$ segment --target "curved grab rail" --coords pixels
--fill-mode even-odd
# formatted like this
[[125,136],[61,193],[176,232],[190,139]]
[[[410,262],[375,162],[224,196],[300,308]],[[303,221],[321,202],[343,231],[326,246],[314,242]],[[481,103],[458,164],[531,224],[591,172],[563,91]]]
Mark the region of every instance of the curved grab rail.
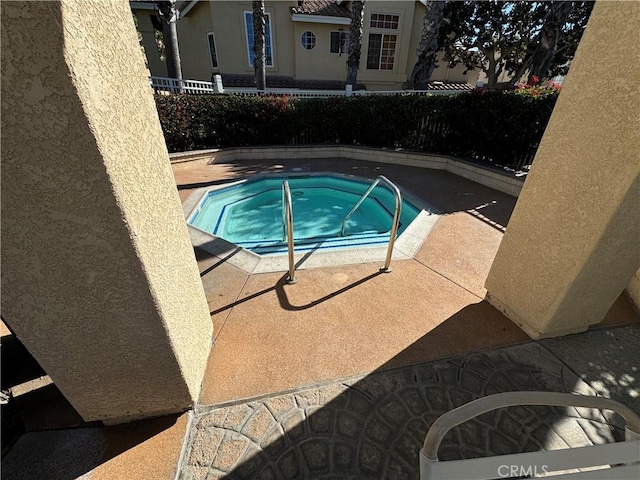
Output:
[[426,436],[421,453],[431,461],[437,461],[437,453],[441,442],[450,429],[489,411],[510,406],[530,405],[566,406],[602,409],[611,410],[622,416],[626,422],[627,439],[640,438],[640,418],[631,409],[620,403],[604,397],[587,396],[563,393],[526,391],[527,392],[507,392],[492,395],[475,400],[454,409],[440,416],[431,426]]
[[283,233],[283,242],[286,238],[288,245],[289,276],[285,282],[289,284],[293,284],[297,282],[295,278],[294,247],[293,216],[291,195],[289,185],[287,180],[284,180],[282,186],[282,211]]
[[394,195],[395,199],[395,208],[393,221],[384,268],[380,269],[383,271],[390,272],[391,270],[390,266],[392,254],[398,228],[402,205],[402,198],[398,187],[384,176],[380,175],[374,180],[365,192],[360,198],[348,214],[344,218],[342,221],[341,230],[341,236],[344,236],[346,224],[347,221],[360,206],[380,182],[385,183],[390,189]]

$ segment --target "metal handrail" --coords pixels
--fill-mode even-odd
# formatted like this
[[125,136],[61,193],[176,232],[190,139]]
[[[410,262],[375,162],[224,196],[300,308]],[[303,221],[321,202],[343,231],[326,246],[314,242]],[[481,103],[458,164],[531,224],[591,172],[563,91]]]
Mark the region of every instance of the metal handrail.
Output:
[[283,241],[286,239],[288,243],[289,276],[285,282],[289,284],[293,284],[297,282],[295,278],[294,247],[293,216],[291,195],[289,185],[287,180],[284,180],[282,186],[282,211],[283,233]]
[[360,206],[369,195],[380,182],[385,183],[393,193],[395,198],[395,208],[393,221],[384,268],[383,266],[380,270],[387,272],[393,271],[390,266],[392,254],[398,228],[402,205],[402,198],[398,187],[384,176],[381,175],[376,178],[347,215],[343,218],[341,229],[341,236],[344,236],[345,229],[347,221]]

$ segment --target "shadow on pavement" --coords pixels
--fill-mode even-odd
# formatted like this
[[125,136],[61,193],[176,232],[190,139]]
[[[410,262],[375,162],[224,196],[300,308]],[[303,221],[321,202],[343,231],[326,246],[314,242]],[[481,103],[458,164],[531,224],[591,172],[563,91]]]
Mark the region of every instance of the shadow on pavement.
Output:
[[[489,351],[470,353],[432,362],[397,367],[419,356],[420,351],[433,347],[459,329],[457,324],[470,322],[482,309],[493,308],[483,302],[463,309],[371,374],[364,377],[305,389],[264,399],[217,408],[197,416],[192,427],[181,478],[198,478],[208,475],[232,479],[289,478],[419,478],[419,452],[428,428],[438,416],[476,398],[505,391],[555,391],[592,395],[597,392],[579,377],[572,368],[551,352],[555,348],[562,350],[571,365],[579,357],[587,361],[596,344],[602,350],[615,349],[615,357],[604,358],[593,371],[601,378],[610,378],[618,387],[611,396],[633,408],[636,403],[629,401],[638,387],[638,377],[633,367],[640,364],[640,355],[632,340],[640,334],[640,324],[636,323],[613,330],[599,330],[555,340],[567,344],[558,347],[547,342],[533,342]],[[438,451],[441,461],[581,446],[620,440],[623,432],[608,423],[602,412],[594,410],[521,405],[485,414],[450,431]],[[628,340],[622,344],[616,343],[623,337]],[[625,362],[614,361],[623,357]]]

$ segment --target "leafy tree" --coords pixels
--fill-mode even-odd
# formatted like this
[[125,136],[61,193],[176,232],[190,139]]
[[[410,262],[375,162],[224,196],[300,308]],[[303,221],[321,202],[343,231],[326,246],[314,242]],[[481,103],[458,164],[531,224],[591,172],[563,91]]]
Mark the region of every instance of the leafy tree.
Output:
[[549,71],[554,55],[556,46],[561,38],[562,28],[565,24],[569,14],[573,7],[573,3],[566,1],[555,1],[550,3],[544,18],[544,23],[538,35],[537,47],[533,53],[523,63],[523,65],[530,64],[529,73],[528,84],[538,84]]
[[413,89],[425,87],[437,65],[438,41],[439,32],[443,17],[445,2],[436,0],[428,0],[425,5],[425,13],[423,19],[423,28],[420,41],[416,53],[418,59],[407,82],[406,86]]
[[544,79],[558,75],[566,75],[595,2],[554,1],[545,3],[543,7],[546,11],[541,28],[533,44],[529,45],[528,52],[523,61],[513,67],[516,72],[509,84],[514,85],[528,71],[527,85],[540,85]]
[[182,79],[181,63],[179,51],[176,24],[179,17],[179,12],[176,6],[176,0],[168,0],[166,1],[156,1],[160,17],[163,21],[163,36],[167,66],[167,74],[169,78]]
[[254,45],[253,44],[254,56],[254,69],[256,85],[258,91],[264,91],[266,87],[265,56],[265,41],[266,19],[265,8],[264,1],[256,1],[252,1],[253,19]]
[[452,67],[460,63],[465,64],[466,70],[479,69],[486,74],[489,88],[495,87],[501,74],[510,70],[526,57],[527,49],[540,28],[543,15],[543,11],[539,3],[529,2],[503,2],[494,0],[479,2],[474,1],[448,2],[445,8],[444,19],[440,31],[440,37],[445,59]]
[[347,84],[352,86],[355,91],[361,54],[364,19],[364,1],[353,1],[351,7],[350,42],[347,63]]
[[467,70],[478,69],[486,74],[488,88],[495,87],[503,73],[512,78],[507,84],[514,85],[524,74],[529,73],[530,79],[537,78],[539,82],[550,75],[566,73],[568,65],[574,55],[594,2],[506,2],[493,0],[481,1],[447,2],[439,37],[444,53],[444,58],[452,66],[463,63]]
[[549,66],[547,72],[541,70],[539,76],[540,80],[547,77],[551,77],[559,75],[566,75],[574,56],[595,3],[594,1],[581,1],[579,2],[571,2],[573,6],[568,12],[566,22],[562,24],[559,37],[556,43],[552,61]]

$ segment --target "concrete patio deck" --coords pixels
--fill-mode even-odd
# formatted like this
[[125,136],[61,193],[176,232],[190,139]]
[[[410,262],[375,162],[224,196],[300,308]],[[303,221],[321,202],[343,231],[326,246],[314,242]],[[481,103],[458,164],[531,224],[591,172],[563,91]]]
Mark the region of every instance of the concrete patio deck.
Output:
[[[529,337],[485,301],[484,282],[515,204],[515,198],[443,171],[337,158],[323,159],[252,162],[233,161],[206,165],[204,160],[174,164],[174,173],[183,202],[200,185],[226,183],[258,173],[287,171],[293,169],[350,173],[365,177],[383,174],[401,187],[444,212],[413,259],[394,261],[392,274],[378,274],[379,263],[299,270],[298,284],[284,285],[284,273],[249,275],[203,251],[196,251],[214,325],[215,340],[200,400],[201,405],[218,405],[384,369],[529,341]],[[604,321],[616,323],[625,320],[618,314]]]
[[[378,263],[300,270],[298,284],[284,285],[284,272],[251,275],[200,249],[195,251],[214,326],[214,339],[200,400],[191,414],[118,426],[63,429],[73,424],[55,424],[56,431],[42,431],[47,419],[33,423],[4,459],[3,478],[59,478],[416,478],[417,451],[430,423],[440,414],[475,397],[500,391],[537,389],[602,394],[620,400],[640,413],[638,376],[639,352],[634,346],[640,334],[640,319],[624,294],[615,302],[603,322],[585,334],[535,342],[484,300],[484,282],[517,199],[443,171],[339,159],[321,159],[280,162],[231,162],[209,165],[202,159],[172,165],[182,202],[198,187],[232,181],[254,174],[300,168],[312,171],[334,171],[372,177],[382,174],[444,212],[413,259],[393,262],[394,272],[380,275]],[[540,448],[558,448],[612,440],[617,434],[598,413],[571,410],[567,421],[560,419],[567,411],[555,409],[523,409],[519,415],[494,415],[453,434],[442,450],[447,459]],[[20,416],[30,419],[35,413],[24,408]]]

